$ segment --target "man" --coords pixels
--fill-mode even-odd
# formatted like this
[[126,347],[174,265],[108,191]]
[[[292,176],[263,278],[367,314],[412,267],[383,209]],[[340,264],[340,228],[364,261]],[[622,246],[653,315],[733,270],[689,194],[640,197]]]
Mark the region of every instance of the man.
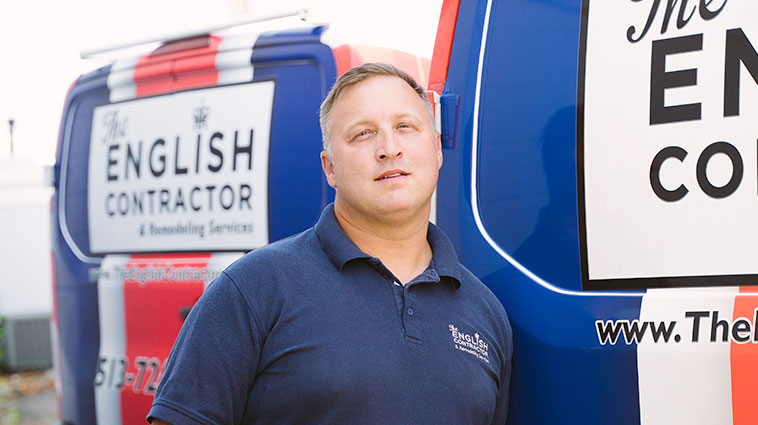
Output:
[[326,207],[315,228],[249,253],[226,270],[208,289],[190,314],[176,342],[148,418],[160,424],[505,424],[512,353],[512,332],[502,305],[480,281],[459,264],[452,244],[438,228],[428,223],[431,198],[443,159],[426,93],[405,73],[387,64],[366,64],[341,75],[320,109],[324,148],[320,158],[329,184],[336,190],[335,203]]

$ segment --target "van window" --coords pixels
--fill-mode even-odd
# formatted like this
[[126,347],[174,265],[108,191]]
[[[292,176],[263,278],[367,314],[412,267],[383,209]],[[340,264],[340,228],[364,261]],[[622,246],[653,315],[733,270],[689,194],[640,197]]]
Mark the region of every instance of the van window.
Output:
[[[568,39],[563,34],[579,33],[579,9],[545,7],[532,2],[517,13],[500,2],[498,7],[493,7],[486,45],[479,108],[477,192],[481,217],[486,230],[509,255],[547,282],[568,289],[581,290],[581,281],[577,215],[576,158],[576,59],[578,40]],[[555,67],[560,67],[563,71],[556,74]]]
[[[66,142],[62,144],[60,188],[58,196],[59,202],[63,203],[60,212],[64,234],[72,239],[68,242],[85,255],[90,255],[87,221],[85,217],[86,211],[83,207],[87,200],[87,186],[88,170],[86,165],[89,154],[89,140],[92,122],[93,110],[99,105],[108,103],[108,92],[105,88],[105,78],[78,86],[72,94],[72,106],[63,125],[64,131],[63,137]],[[102,85],[102,89],[92,87],[97,85]]]

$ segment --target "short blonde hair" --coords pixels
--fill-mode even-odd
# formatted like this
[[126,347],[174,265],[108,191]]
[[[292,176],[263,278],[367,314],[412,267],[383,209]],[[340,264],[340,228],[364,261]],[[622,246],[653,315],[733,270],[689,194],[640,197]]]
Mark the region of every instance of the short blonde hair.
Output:
[[435,129],[435,125],[433,109],[424,89],[411,77],[407,73],[392,65],[381,63],[367,63],[351,69],[339,77],[321,105],[320,110],[319,118],[322,135],[322,141],[324,150],[330,158],[332,157],[330,135],[329,129],[331,112],[337,99],[344,89],[374,76],[392,76],[400,78],[406,82],[418,95],[424,103],[430,115],[432,129]]

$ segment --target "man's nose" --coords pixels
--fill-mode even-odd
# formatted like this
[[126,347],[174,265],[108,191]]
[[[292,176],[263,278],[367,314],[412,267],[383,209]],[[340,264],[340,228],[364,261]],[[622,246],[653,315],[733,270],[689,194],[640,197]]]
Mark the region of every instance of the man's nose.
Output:
[[395,134],[391,131],[384,133],[383,137],[379,137],[379,142],[377,148],[377,160],[393,159],[402,157],[403,151],[400,143]]

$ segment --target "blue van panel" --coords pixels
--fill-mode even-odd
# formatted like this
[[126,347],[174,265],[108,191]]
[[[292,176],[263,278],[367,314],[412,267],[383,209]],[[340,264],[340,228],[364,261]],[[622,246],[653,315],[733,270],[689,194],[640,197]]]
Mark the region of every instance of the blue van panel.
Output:
[[66,168],[60,170],[61,174],[65,174],[65,180],[60,180],[65,187],[65,208],[66,224],[75,245],[80,248],[84,255],[90,256],[87,211],[87,183],[88,169],[87,164],[89,153],[89,136],[92,126],[93,109],[97,106],[108,103],[109,91],[106,85],[107,68],[101,77],[87,80],[83,83],[77,84],[71,94],[71,102],[70,107],[67,111],[67,122],[65,128],[64,139],[68,139],[63,150],[67,150],[67,160],[60,166]]
[[[327,184],[318,158],[321,150],[320,130],[317,111],[320,103],[336,79],[336,67],[331,49],[310,36],[296,37],[287,33],[287,40],[305,42],[274,46],[268,38],[260,37],[253,50],[254,80],[276,79],[277,83],[272,120],[271,135],[272,142],[269,149],[269,240],[274,241],[302,231],[315,224],[324,206],[334,199],[334,191]],[[291,117],[309,117],[294,122]]]
[[483,220],[489,232],[499,245],[525,266],[547,281],[563,288],[581,290],[581,282],[578,237],[576,168],[576,143],[572,136],[576,134],[577,64],[581,15],[578,1],[573,8],[564,1],[552,3],[493,3],[490,23],[490,31],[483,78],[479,135],[480,145],[478,192]]
[[[52,250],[56,262],[55,271],[59,355],[58,360],[61,377],[62,403],[62,420],[77,424],[94,424],[95,418],[93,384],[99,344],[97,300],[97,285],[89,280],[90,270],[98,264],[97,258],[85,263],[80,257],[90,257],[87,224],[86,194],[87,166],[82,166],[81,157],[85,163],[88,156],[92,111],[95,106],[109,102],[106,80],[110,65],[80,78],[72,89],[64,109],[66,120],[63,124],[58,159],[55,169],[58,193],[53,198],[53,214],[59,215],[52,220]],[[61,225],[66,226],[72,244],[80,251],[77,255],[65,239]],[[61,213],[65,213],[65,224],[57,220]],[[80,161],[63,160],[65,154],[68,159],[76,158]],[[66,191],[59,197],[62,187]]]
[[286,29],[262,33],[255,44],[255,48],[275,46],[281,46],[287,44],[295,44],[320,43],[320,38],[322,34],[327,28],[326,26],[317,26],[315,27]]
[[[461,96],[456,147],[446,150],[438,190],[438,222],[452,238],[463,263],[485,282],[504,304],[514,329],[514,358],[509,421],[510,425],[558,424],[639,424],[636,345],[600,346],[595,328],[596,319],[638,319],[642,297],[632,292],[620,296],[581,293],[576,194],[576,112],[578,47],[581,21],[581,1],[539,1],[492,1],[484,60],[479,117],[474,116],[480,48],[488,1],[478,1],[476,7],[460,7],[444,93]],[[477,162],[475,194],[472,194],[471,175],[475,158]],[[477,152],[472,152],[476,124]],[[476,194],[477,208],[471,202]]]

